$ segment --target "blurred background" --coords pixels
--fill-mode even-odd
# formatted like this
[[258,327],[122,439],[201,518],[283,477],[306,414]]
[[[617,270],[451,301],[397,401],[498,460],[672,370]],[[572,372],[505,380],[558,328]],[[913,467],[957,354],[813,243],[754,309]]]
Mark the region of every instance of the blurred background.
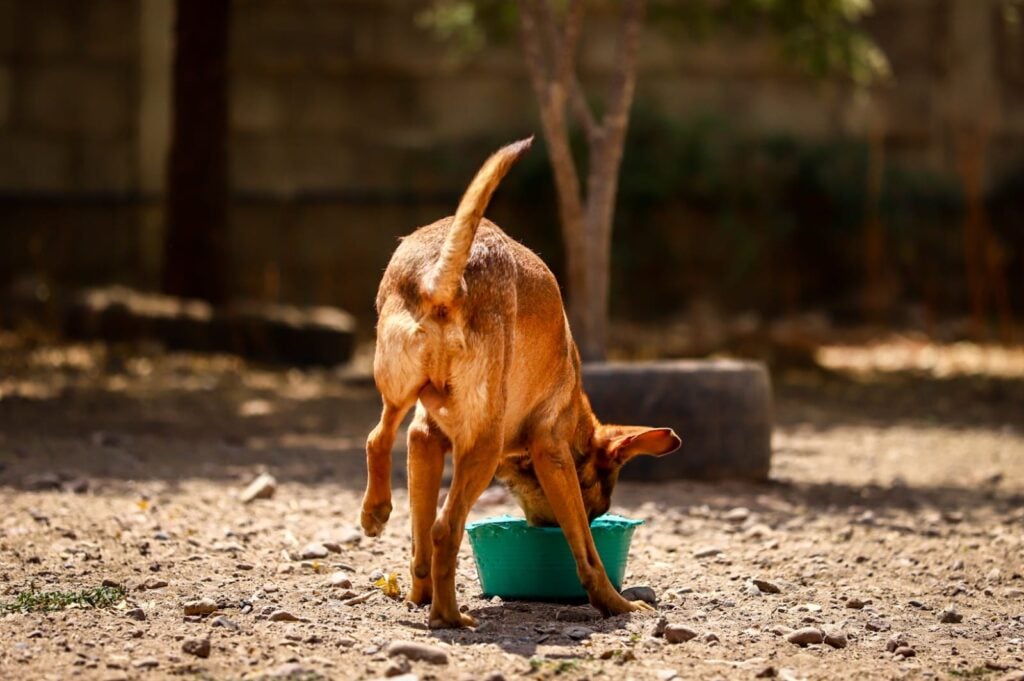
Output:
[[[411,0],[236,0],[230,3],[163,0],[0,0],[0,286],[5,292],[0,322],[15,326],[30,318],[60,328],[67,303],[82,287],[115,283],[221,302],[242,300],[340,307],[356,317],[360,339],[372,338],[375,287],[399,236],[453,211],[462,190],[485,156],[501,144],[537,132],[539,146],[509,175],[488,215],[536,251],[565,283],[564,247],[557,198],[514,3]],[[700,355],[765,331],[778,319],[800,320],[809,330],[840,325],[914,329],[945,337],[1012,342],[1024,284],[1024,14],[1022,0],[831,0],[818,2],[650,2],[639,41],[633,101],[619,177],[610,260],[611,355]],[[574,70],[595,112],[607,105],[604,86],[622,70],[617,38],[625,20],[616,2],[588,2]],[[566,124],[585,186],[588,149],[579,125]]]

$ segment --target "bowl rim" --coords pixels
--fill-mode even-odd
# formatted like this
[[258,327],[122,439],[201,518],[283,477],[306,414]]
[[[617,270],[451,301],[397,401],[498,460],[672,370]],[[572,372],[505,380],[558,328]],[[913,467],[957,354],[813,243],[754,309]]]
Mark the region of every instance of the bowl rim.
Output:
[[[528,525],[525,518],[505,514],[500,516],[494,516],[470,522],[466,524],[465,528],[467,532],[484,528],[495,528],[499,530],[537,532],[555,534],[564,534],[562,528],[558,526],[551,526],[537,527]],[[635,528],[645,523],[644,519],[629,518],[615,514],[603,514],[590,522],[591,529],[616,529],[623,530]]]

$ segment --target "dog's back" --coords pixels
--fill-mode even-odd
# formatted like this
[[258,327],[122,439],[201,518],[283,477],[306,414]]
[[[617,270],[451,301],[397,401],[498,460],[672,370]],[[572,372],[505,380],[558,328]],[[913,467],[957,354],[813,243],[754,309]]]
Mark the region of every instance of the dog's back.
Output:
[[[488,399],[489,387],[499,383],[506,402],[504,412],[506,441],[515,437],[518,425],[534,416],[540,401],[552,402],[552,379],[564,379],[566,364],[577,361],[567,328],[557,281],[542,260],[485,218],[480,221],[456,294],[441,306],[433,302],[425,288],[442,253],[454,219],[450,217],[421,228],[404,239],[390,261],[377,295],[379,322],[375,377],[382,394],[404,395],[418,391],[428,384],[435,399],[421,400],[450,438],[458,441],[460,431],[468,436],[479,431],[480,419],[496,412],[480,401]],[[556,393],[570,395],[573,385],[560,385]]]

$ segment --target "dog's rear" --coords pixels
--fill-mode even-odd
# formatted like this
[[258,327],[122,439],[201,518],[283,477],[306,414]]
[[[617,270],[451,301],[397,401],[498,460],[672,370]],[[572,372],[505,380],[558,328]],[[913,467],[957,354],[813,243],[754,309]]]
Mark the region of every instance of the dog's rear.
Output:
[[[486,354],[494,348],[466,348],[467,315],[464,273],[474,246],[482,253],[479,275],[487,280],[475,289],[474,306],[488,306],[490,314],[512,314],[509,284],[512,264],[498,242],[504,237],[496,230],[477,236],[488,201],[511,165],[531,146],[532,137],[501,148],[484,163],[465,192],[454,216],[419,229],[404,239],[392,257],[378,290],[377,305],[379,319],[374,367],[375,381],[385,403],[381,424],[369,436],[367,506],[374,509],[363,517],[364,528],[370,535],[377,534],[390,513],[390,471],[394,429],[418,399],[436,405],[439,413],[445,408],[442,403],[455,382],[465,386],[485,386],[487,362],[462,361],[468,350],[474,354]],[[470,398],[461,409],[467,419],[486,413],[486,409],[473,410]],[[476,430],[467,421],[460,430]],[[478,300],[483,293],[493,300]],[[472,390],[465,390],[466,397],[472,397]]]

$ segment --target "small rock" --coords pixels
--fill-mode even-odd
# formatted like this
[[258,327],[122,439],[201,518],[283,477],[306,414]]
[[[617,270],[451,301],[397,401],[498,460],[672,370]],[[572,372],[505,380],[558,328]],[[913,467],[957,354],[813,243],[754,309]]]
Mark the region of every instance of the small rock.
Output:
[[704,635],[704,641],[710,644],[716,643],[720,643],[720,638],[716,633],[710,632]]
[[276,491],[277,485],[276,479],[267,473],[263,473],[256,478],[243,490],[239,496],[240,501],[247,504],[257,499],[268,499],[273,497]]
[[656,678],[660,681],[672,681],[678,677],[678,672],[674,669],[664,669],[657,671]]
[[151,657],[147,657],[136,660],[132,663],[134,667],[141,669],[150,669],[155,668],[159,666],[159,661],[155,658]]
[[758,672],[755,676],[755,678],[774,678],[778,675],[776,669],[772,666],[767,666]]
[[841,631],[826,631],[823,639],[824,643],[834,648],[839,649],[846,648],[848,644],[848,640],[846,634]]
[[684,625],[678,624],[667,624],[663,630],[663,635],[666,641],[670,643],[680,643],[690,641],[698,635],[696,631]]
[[665,629],[669,623],[666,617],[662,616],[656,622],[653,631],[652,629],[651,635],[655,637],[662,637]]
[[963,615],[956,610],[954,606],[950,605],[939,613],[938,618],[941,623],[948,624],[956,624],[961,623],[963,619]]
[[144,621],[148,618],[142,608],[134,608],[125,612],[125,616],[131,619],[138,621]]
[[845,607],[851,609],[863,609],[867,603],[863,600],[859,598],[855,597],[851,597],[845,602]]
[[138,591],[154,590],[164,588],[168,586],[168,582],[165,580],[151,577],[146,580],[137,587]]
[[781,592],[780,587],[774,583],[763,579],[753,579],[752,582],[760,592],[770,594],[777,594]]
[[182,645],[183,652],[204,659],[209,657],[211,650],[210,638],[206,637],[201,637],[197,638],[189,638],[184,641]]
[[212,598],[202,598],[202,599],[191,601],[184,604],[184,613],[186,616],[197,615],[207,615],[217,611],[217,604]]
[[322,544],[330,553],[341,553],[342,547],[340,543],[331,541],[323,541]]
[[891,624],[885,620],[873,619],[866,622],[865,627],[868,631],[877,632],[883,632],[891,629]]
[[396,677],[410,673],[412,669],[410,662],[405,656],[396,656],[384,671],[384,676],[390,678]]
[[908,641],[905,634],[900,632],[895,632],[890,635],[886,643],[886,651],[892,653],[897,649],[908,645]]
[[567,637],[573,640],[582,640],[587,638],[595,632],[591,629],[583,626],[571,626],[564,629],[562,633]]
[[726,521],[739,524],[747,520],[750,516],[750,512],[748,508],[744,507],[736,507],[727,512],[722,518]]
[[794,631],[786,636],[786,640],[791,643],[802,646],[813,644],[819,644],[823,642],[824,638],[824,633],[819,629],[812,627],[805,627]]
[[653,588],[649,586],[636,586],[625,589],[620,594],[629,601],[642,601],[652,605],[657,605],[657,595]]
[[894,649],[894,655],[898,657],[908,658],[916,656],[916,651],[912,648],[908,646],[902,646]]
[[300,555],[301,559],[305,560],[316,559],[322,559],[327,557],[329,553],[328,549],[321,543],[314,542],[308,544],[301,550]]
[[348,589],[352,588],[352,583],[348,574],[342,571],[333,572],[328,579],[328,584],[333,587]]
[[388,657],[394,657],[401,654],[411,661],[421,661],[433,664],[443,665],[448,664],[448,657],[445,651],[437,647],[425,644],[409,641],[394,641],[388,646],[387,653]]
[[300,621],[300,619],[293,614],[283,609],[276,609],[267,617],[271,621]]
[[716,547],[705,547],[695,551],[693,555],[698,559],[711,557],[716,556],[722,553],[722,550]]
[[240,629],[240,627],[237,623],[225,616],[221,615],[212,619],[210,623],[212,627],[220,627],[236,631]]
[[497,671],[489,673],[483,677],[483,681],[506,681],[506,677],[500,672]]

